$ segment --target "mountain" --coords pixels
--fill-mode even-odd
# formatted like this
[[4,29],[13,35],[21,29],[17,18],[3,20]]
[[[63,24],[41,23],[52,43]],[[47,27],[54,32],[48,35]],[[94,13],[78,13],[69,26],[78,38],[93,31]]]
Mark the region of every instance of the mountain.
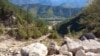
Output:
[[9,0],[10,2],[17,5],[28,4],[36,4],[47,5],[54,6],[58,6],[65,3],[71,5],[75,7],[83,7],[87,4],[87,0]]
[[76,8],[70,7],[70,9],[67,5],[66,7],[62,5],[60,6],[50,6],[37,4],[33,5],[35,4],[26,4],[28,5],[25,4],[20,7],[26,10],[30,13],[35,17],[42,18],[49,18],[54,17],[67,18],[71,16],[75,16],[76,14],[82,10],[82,8]]
[[[20,8],[18,7],[20,6],[17,6],[8,2],[8,0],[0,0],[0,25],[1,23],[0,28],[0,35],[5,34],[3,32],[5,31],[5,33],[11,36],[16,37],[16,39],[20,39],[18,40],[22,39],[37,38],[47,33],[48,31],[47,24],[45,22],[35,18],[24,10]],[[4,28],[7,29],[5,28],[11,28],[11,30],[6,29],[8,30],[6,32],[4,29]],[[14,29],[12,28],[16,28],[16,30]]]
[[100,0],[94,0],[90,5],[86,7],[83,11],[76,16],[69,20],[65,20],[65,21],[61,23],[63,24],[61,24],[57,27],[57,31],[61,34],[64,35],[70,33],[72,33],[72,35],[75,34],[76,36],[76,33],[80,33],[81,31],[81,33],[92,32],[98,37],[100,38],[100,8],[99,10],[100,6],[99,8],[100,2]]
[[20,7],[32,14],[34,17],[40,18],[44,19],[43,18],[45,19],[50,18],[48,19],[52,18],[53,19],[55,18],[62,19],[60,18],[64,19],[68,18],[72,16],[74,16],[79,12],[85,7],[87,3],[86,0],[80,0],[82,1],[78,0],[23,0],[25,1],[21,0],[8,0],[12,3],[18,5],[22,6]]

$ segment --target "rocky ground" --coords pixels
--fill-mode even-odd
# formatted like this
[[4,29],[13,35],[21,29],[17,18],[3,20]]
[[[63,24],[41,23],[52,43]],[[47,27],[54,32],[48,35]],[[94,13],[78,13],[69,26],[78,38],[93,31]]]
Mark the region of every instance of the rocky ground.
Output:
[[100,56],[100,41],[99,43],[98,39],[86,39],[82,41],[80,40],[75,40],[71,39],[68,37],[64,37],[62,44],[63,45],[58,45],[58,43],[54,41],[47,42],[48,45],[45,45],[44,41],[43,43],[44,39],[48,38],[46,37],[50,35],[51,34],[46,34],[48,35],[45,35],[40,38],[36,40],[24,41],[17,41],[13,38],[11,38],[7,35],[2,35],[0,38],[0,56]]

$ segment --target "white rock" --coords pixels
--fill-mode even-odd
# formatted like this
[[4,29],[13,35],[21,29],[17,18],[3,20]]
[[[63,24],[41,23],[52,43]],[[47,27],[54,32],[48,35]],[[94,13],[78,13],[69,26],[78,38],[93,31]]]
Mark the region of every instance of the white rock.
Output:
[[73,56],[73,53],[68,51],[68,49],[67,45],[63,45],[60,49],[59,52],[60,50],[60,54],[71,56]]
[[75,56],[86,56],[86,55],[84,50],[80,50],[76,52]]
[[79,50],[82,49],[82,45],[80,43],[76,42],[70,42],[72,43],[67,43],[68,49],[70,52],[74,52],[74,53]]
[[100,54],[96,53],[89,52],[85,54],[87,55],[85,56],[100,56]]
[[40,43],[34,43],[30,45],[22,48],[21,51],[22,55],[25,56],[29,55],[32,56],[46,56],[48,52],[47,47],[44,45]]
[[68,49],[67,45],[63,45],[60,49],[60,54],[68,54]]
[[65,36],[64,39],[64,41],[69,43],[74,41],[68,37]]
[[[89,41],[86,40],[84,41],[82,41],[81,44],[83,48],[86,52],[97,52],[100,51],[100,42],[99,42],[95,40],[87,40]],[[100,53],[100,52],[99,52],[99,53]]]

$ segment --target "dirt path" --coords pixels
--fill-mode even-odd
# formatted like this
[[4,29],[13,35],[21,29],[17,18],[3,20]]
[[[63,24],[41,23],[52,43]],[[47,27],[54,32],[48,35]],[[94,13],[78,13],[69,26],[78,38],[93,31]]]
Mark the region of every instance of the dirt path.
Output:
[[1,39],[0,44],[0,48],[7,48],[16,49],[20,49],[20,48],[33,43],[35,42],[39,42],[47,38],[50,34],[49,32],[47,35],[44,35],[42,36],[38,39],[33,39],[25,41],[18,41],[14,39],[16,38],[12,38],[7,35],[2,35],[0,38]]

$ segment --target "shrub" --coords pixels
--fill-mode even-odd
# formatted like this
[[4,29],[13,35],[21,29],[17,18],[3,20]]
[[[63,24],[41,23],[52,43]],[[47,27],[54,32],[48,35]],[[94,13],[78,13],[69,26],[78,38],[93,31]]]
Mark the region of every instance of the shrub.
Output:
[[33,31],[33,34],[34,32],[33,37],[34,39],[38,38],[42,36],[42,33],[39,31],[35,29]]
[[18,37],[20,37],[21,39],[25,39],[29,36],[27,36],[27,32],[23,29],[18,29],[17,33]]
[[3,29],[1,27],[0,29],[0,35],[4,34],[3,33]]
[[46,26],[43,27],[42,28],[41,26],[40,31],[43,35],[48,33],[49,31],[48,32],[48,27]]
[[51,39],[56,39],[60,38],[60,37],[56,31],[52,31],[50,36],[48,37]]

